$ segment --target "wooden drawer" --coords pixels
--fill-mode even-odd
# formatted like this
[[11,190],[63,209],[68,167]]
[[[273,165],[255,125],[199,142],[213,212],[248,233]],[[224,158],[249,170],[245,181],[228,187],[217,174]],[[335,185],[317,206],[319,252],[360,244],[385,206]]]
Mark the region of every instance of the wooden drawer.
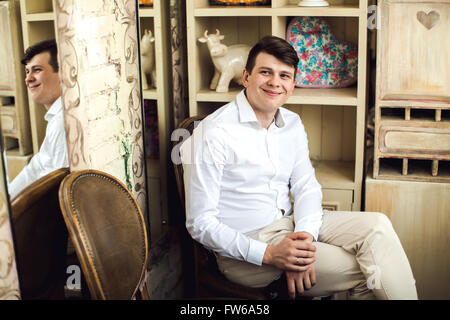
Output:
[[380,157],[391,157],[400,156],[409,158],[424,159],[450,160],[450,122],[435,122],[413,121],[381,121],[379,129],[378,142]]
[[353,195],[353,190],[331,189],[322,189],[323,197],[322,201],[322,205],[323,209],[331,211],[352,211]]
[[2,132],[4,135],[11,136],[16,136],[17,134],[18,127],[17,122],[16,111],[14,106],[1,106],[0,109],[1,126]]

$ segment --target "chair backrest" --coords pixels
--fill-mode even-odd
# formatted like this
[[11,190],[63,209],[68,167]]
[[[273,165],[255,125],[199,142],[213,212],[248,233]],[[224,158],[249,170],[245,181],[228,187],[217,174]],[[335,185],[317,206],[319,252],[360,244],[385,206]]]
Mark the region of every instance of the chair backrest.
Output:
[[[173,162],[174,164],[175,177],[176,179],[179,196],[182,203],[183,207],[185,206],[185,195],[183,175],[183,167],[181,163],[177,163]],[[179,129],[184,129],[188,131],[191,136],[197,122],[202,120],[206,117],[203,115],[199,115],[184,119],[177,127]],[[182,135],[178,141],[173,141],[173,147],[180,143],[183,143]]]
[[17,265],[22,299],[64,299],[64,287],[66,274],[65,265],[67,245],[67,231],[60,210],[58,198],[58,191],[61,181],[70,172],[66,167],[52,172],[39,179],[21,191],[11,202],[12,222],[15,244]]
[[64,219],[84,274],[92,299],[120,300],[137,298],[150,299],[146,282],[148,253],[148,241],[144,218],[134,197],[124,184],[116,178],[103,172],[95,170],[83,170],[71,174],[64,179],[59,189],[60,204]]

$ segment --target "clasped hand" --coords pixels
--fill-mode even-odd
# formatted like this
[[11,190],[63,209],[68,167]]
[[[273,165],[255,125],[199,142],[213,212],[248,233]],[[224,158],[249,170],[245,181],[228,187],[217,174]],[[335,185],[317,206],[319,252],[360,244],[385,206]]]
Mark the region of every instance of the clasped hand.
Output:
[[273,265],[280,269],[284,270],[286,274],[287,284],[289,295],[291,299],[295,299],[296,291],[301,295],[305,292],[303,291],[310,289],[316,282],[314,265],[316,248],[312,243],[313,238],[308,232],[296,232],[288,235],[279,243],[276,245],[269,245],[266,250],[263,260],[264,263]]

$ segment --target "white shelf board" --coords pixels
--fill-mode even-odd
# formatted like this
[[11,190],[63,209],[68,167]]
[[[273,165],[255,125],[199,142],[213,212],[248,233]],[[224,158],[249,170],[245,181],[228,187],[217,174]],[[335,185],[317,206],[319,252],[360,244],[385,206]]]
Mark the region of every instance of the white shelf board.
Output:
[[[287,101],[288,104],[327,105],[334,105],[357,106],[357,87],[351,87],[349,88],[326,89],[295,88],[292,96]],[[232,89],[228,92],[224,93],[218,93],[212,90],[206,89],[202,89],[197,92],[196,99],[199,102],[231,102],[242,89],[238,88],[236,89]]]

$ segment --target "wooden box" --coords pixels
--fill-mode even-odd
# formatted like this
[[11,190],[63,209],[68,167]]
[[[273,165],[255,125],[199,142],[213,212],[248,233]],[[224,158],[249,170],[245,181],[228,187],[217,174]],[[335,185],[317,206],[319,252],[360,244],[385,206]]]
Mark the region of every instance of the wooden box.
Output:
[[373,178],[445,182],[450,180],[450,42],[443,40],[447,38],[450,26],[450,0],[432,2],[405,0],[381,0],[379,3],[380,29],[378,33],[377,76]]

